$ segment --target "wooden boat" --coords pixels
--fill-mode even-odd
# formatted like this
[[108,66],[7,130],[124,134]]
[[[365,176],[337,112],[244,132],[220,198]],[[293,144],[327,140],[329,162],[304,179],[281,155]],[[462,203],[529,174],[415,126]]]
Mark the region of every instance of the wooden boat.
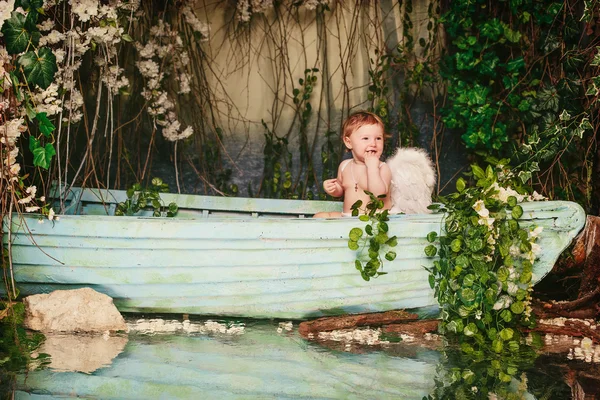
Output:
[[[122,217],[112,215],[117,203],[126,199],[126,192],[76,188],[69,197],[68,208],[59,221],[38,223],[39,215],[12,216],[11,236],[14,276],[22,296],[56,290],[90,287],[111,297],[122,312],[169,313],[297,319],[348,313],[378,312],[393,309],[416,309],[422,314],[435,311],[437,306],[425,268],[434,261],[425,257],[426,236],[429,231],[440,231],[442,214],[392,215],[389,222],[389,232],[398,237],[397,258],[384,264],[385,275],[365,283],[354,266],[356,254],[347,247],[348,233],[353,228],[365,225],[356,218],[326,219],[310,219],[315,212],[341,210],[341,202],[230,198],[167,194],[161,195],[165,203],[176,202],[180,209],[176,218]],[[523,203],[525,223],[544,227],[539,243],[544,251],[534,267],[533,279],[536,283],[549,272],[558,257],[584,225],[585,213],[575,202],[548,202]],[[5,234],[4,244],[10,239]]]

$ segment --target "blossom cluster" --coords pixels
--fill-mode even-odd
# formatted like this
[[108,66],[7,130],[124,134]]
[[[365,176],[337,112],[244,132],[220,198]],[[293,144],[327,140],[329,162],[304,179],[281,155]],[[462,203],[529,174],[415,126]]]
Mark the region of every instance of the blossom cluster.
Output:
[[[253,14],[265,14],[269,9],[273,8],[273,0],[238,0],[236,5],[237,19],[241,22],[249,22]],[[329,6],[331,0],[306,0],[301,4],[308,10],[314,10],[321,6]]]
[[190,125],[183,130],[175,112],[175,104],[168,93],[163,87],[163,81],[168,74],[174,73],[179,85],[179,94],[185,94],[191,92],[189,75],[185,69],[189,62],[188,54],[183,49],[183,43],[177,32],[171,29],[170,24],[160,21],[150,29],[150,39],[146,44],[136,43],[136,48],[140,57],[140,61],[136,62],[136,67],[145,80],[145,87],[141,94],[148,102],[147,113],[153,117],[156,124],[162,127],[162,134],[168,141],[176,141],[190,137],[193,133],[193,129]]

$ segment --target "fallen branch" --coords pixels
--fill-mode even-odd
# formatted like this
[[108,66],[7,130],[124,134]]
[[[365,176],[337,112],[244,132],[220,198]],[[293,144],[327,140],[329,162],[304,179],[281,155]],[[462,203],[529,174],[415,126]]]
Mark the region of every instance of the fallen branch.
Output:
[[525,329],[525,331],[529,332],[533,331],[541,333],[550,333],[556,335],[564,335],[578,337],[589,337],[595,343],[600,343],[600,332],[588,325],[582,321],[570,321],[568,320],[564,322],[564,326],[553,325],[549,324],[538,324],[534,329]]
[[385,333],[394,333],[401,334],[418,335],[422,335],[426,333],[433,333],[438,331],[439,320],[420,320],[418,321],[413,321],[400,324],[392,324],[384,326],[381,330]]
[[307,321],[300,323],[298,332],[303,336],[308,336],[308,334],[313,333],[355,328],[362,326],[379,326],[392,324],[402,322],[414,321],[418,320],[418,315],[401,310],[397,310],[380,313],[374,313],[320,318],[312,321]]

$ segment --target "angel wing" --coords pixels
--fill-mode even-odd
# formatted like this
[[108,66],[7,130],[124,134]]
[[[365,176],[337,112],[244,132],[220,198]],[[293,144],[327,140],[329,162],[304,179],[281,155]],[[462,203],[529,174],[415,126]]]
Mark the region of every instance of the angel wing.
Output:
[[432,203],[431,198],[436,181],[436,176],[432,161],[424,149],[412,148],[399,148],[394,155],[386,161],[392,172],[391,199],[393,204],[390,213],[403,213],[410,214],[431,212],[426,208]]

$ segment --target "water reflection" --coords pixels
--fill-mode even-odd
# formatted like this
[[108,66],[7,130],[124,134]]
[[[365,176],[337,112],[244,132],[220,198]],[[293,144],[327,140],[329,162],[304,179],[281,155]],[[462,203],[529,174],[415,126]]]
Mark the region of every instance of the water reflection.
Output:
[[37,352],[47,354],[50,356],[49,364],[46,366],[54,371],[91,373],[103,367],[109,366],[112,362],[124,349],[128,341],[127,335],[117,336],[48,335],[47,334],[46,339]]
[[[548,358],[529,350],[510,357],[488,356],[468,356],[458,350],[436,346],[431,343],[381,342],[374,345],[329,341],[304,340],[297,333],[297,327],[270,321],[245,321],[241,324],[211,325],[204,321],[181,326],[166,334],[132,333],[123,338],[90,340],[79,336],[80,343],[56,342],[57,338],[49,338],[45,352],[59,348],[67,358],[59,361],[54,353],[51,366],[18,375],[16,398],[46,397],[145,398],[262,398],[320,398],[419,399],[427,398],[451,399],[462,398],[569,399],[571,392],[557,368],[556,375],[549,376]],[[100,368],[92,372],[93,364],[84,364],[81,359],[87,352]],[[115,355],[110,366],[105,360]],[[99,351],[104,344],[108,348],[103,352]]]

